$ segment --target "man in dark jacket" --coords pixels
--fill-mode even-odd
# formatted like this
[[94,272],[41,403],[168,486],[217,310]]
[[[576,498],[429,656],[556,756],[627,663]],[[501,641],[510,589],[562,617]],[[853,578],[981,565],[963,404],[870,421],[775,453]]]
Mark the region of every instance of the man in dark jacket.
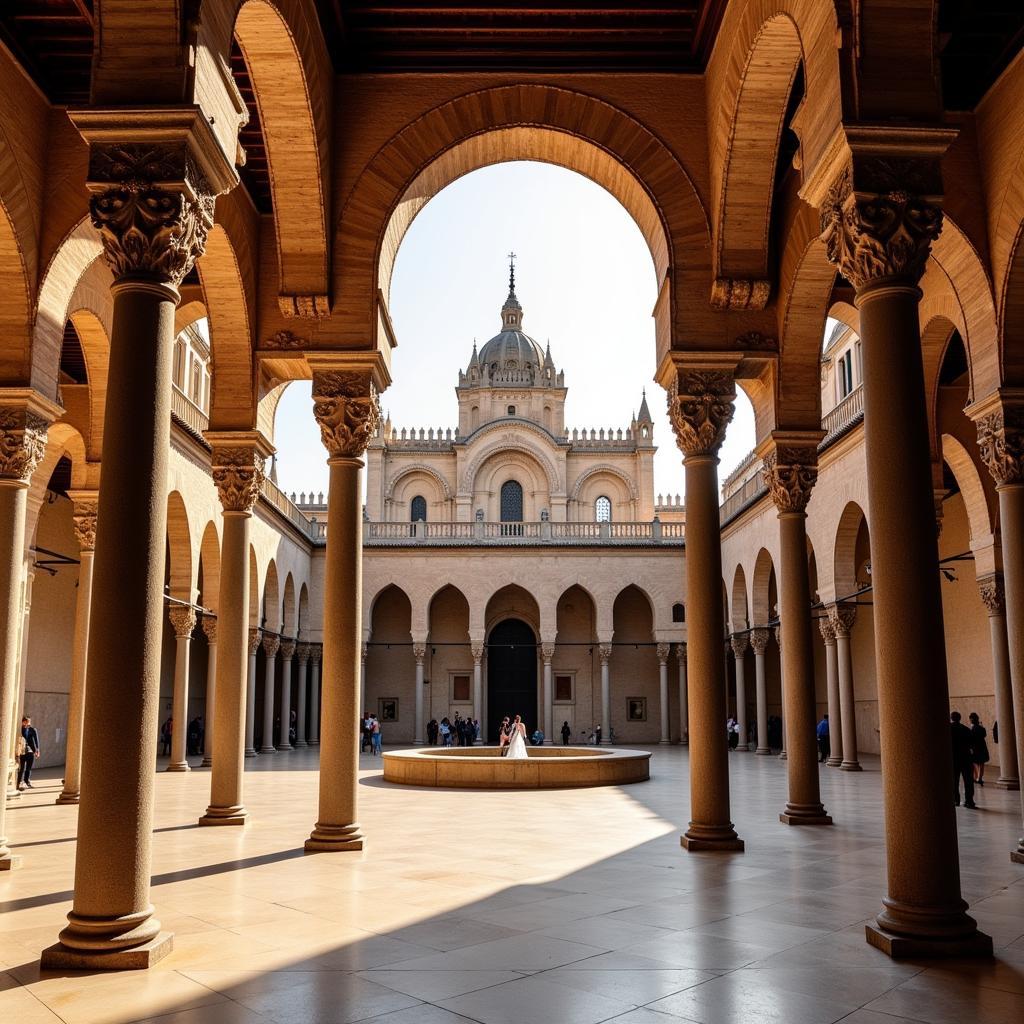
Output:
[[32,789],[31,774],[35,759],[41,754],[39,743],[38,733],[31,723],[31,719],[27,716],[21,719],[21,735],[23,742],[23,750],[19,758],[17,786],[19,791],[27,788]]
[[972,736],[971,731],[962,724],[960,712],[954,711],[950,714],[953,763],[953,788],[955,805],[960,806],[960,779],[963,778],[964,804],[966,808],[975,808],[974,796]]

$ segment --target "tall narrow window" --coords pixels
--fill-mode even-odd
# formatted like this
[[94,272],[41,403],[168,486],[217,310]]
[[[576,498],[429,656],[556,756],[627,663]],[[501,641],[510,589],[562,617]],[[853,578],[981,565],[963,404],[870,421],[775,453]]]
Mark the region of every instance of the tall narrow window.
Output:
[[523,522],[523,490],[521,484],[514,480],[509,480],[502,484],[500,492],[500,522],[511,523]]
[[424,497],[417,495],[411,500],[411,522],[427,522],[427,505]]
[[595,506],[595,518],[598,523],[606,522],[610,522],[612,517],[612,507],[610,499],[606,496],[601,496],[596,499]]

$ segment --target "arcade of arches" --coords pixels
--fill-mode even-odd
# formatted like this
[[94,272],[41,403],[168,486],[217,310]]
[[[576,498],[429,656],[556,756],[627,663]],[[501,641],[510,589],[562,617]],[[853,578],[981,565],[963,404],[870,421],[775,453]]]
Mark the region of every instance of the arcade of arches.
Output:
[[[499,703],[535,699],[527,717],[657,747],[648,801],[682,838],[679,900],[571,933],[609,954],[631,929],[674,970],[756,965],[783,933],[815,942],[857,932],[840,955],[874,967],[897,958],[1000,957],[997,970],[967,975],[995,1021],[1019,1018],[1023,843],[1018,772],[1024,748],[1024,70],[1021,16],[946,0],[695,0],[666,8],[318,3],[313,0],[25,1],[0,17],[0,753],[12,759],[22,711],[37,717],[47,760],[64,766],[58,804],[14,789],[0,809],[0,882],[16,938],[1,948],[13,991],[48,1007],[70,997],[53,972],[173,966],[174,919],[151,905],[152,880],[185,887],[183,911],[256,925],[240,907],[187,887],[218,871],[276,901],[275,871],[303,890],[308,914],[368,891],[443,916],[407,871],[419,852],[375,853],[374,828],[417,842],[360,765],[355,738],[362,699],[395,713],[394,739],[423,741],[417,724],[462,705],[487,726]],[[658,285],[652,375],[665,392],[685,478],[686,509],[656,503],[645,463],[654,439],[642,414],[615,437],[565,432],[562,375],[525,334],[513,287],[502,311],[501,362],[472,358],[459,382],[459,428],[449,437],[396,434],[378,411],[397,339],[389,311],[392,266],[406,230],[422,206],[458,176],[507,159],[549,161],[593,179],[619,200],[646,239]],[[330,472],[327,499],[291,501],[273,481],[274,419],[283,388],[307,378]],[[637,887],[623,835],[650,836],[652,809],[603,794],[601,827],[551,841],[555,861],[580,838],[577,885],[603,885],[603,909]],[[966,820],[951,799],[950,707],[999,723],[983,811]],[[400,955],[414,930],[373,945],[373,962],[535,971],[569,963],[570,935],[535,937],[521,961]],[[717,458],[740,388],[755,408],[755,450],[722,482]],[[813,930],[815,886],[834,893],[852,878],[873,907]],[[879,1008],[905,1017],[953,981],[892,973],[885,987],[912,986]],[[421,853],[463,895],[464,848]],[[461,995],[437,1020],[498,1020],[482,996]],[[343,957],[349,1021],[385,1013],[355,1010],[365,958]],[[800,891],[790,919],[747,897],[763,886]],[[551,884],[550,868],[515,849],[516,888]],[[522,905],[482,942],[514,943],[535,928]],[[534,808],[552,824],[589,821],[563,796]],[[560,984],[515,976],[486,983],[522,985],[542,1006]],[[829,712],[832,761],[819,767],[814,724]],[[766,759],[772,715],[783,721],[786,761]],[[748,909],[772,932],[740,956]],[[638,869],[656,893],[666,847]],[[441,845],[473,827],[453,810],[453,828],[428,832]],[[697,994],[675,1016],[719,1020]],[[419,473],[396,480],[386,464],[413,455]],[[103,1002],[101,981],[79,978],[81,998]],[[157,761],[162,721],[174,719],[166,761]],[[744,818],[771,804],[775,820],[754,830]],[[730,753],[724,722],[740,719],[740,750]],[[219,961],[184,940],[195,970]],[[785,852],[786,868],[759,859],[758,845]],[[410,890],[366,882],[378,868]],[[191,842],[161,834],[199,822]],[[881,826],[851,829],[870,805]],[[379,473],[363,498],[364,459]],[[431,816],[422,793],[407,814]]]

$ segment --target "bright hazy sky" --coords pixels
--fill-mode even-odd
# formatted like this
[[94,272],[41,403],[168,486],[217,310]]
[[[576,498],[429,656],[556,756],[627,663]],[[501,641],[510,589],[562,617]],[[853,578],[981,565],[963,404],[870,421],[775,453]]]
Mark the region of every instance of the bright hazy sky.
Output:
[[[399,343],[392,360],[393,383],[381,400],[396,427],[454,428],[457,424],[456,377],[469,361],[474,337],[480,346],[500,330],[500,309],[507,294],[509,251],[516,252],[516,291],[524,311],[523,329],[543,346],[550,340],[553,358],[567,384],[566,423],[569,428],[627,428],[645,387],[655,424],[655,494],[683,492],[682,462],[665,411],[665,394],[652,380],[655,369],[653,307],[657,292],[653,265],[643,237],[625,209],[605,190],[576,173],[546,164],[514,162],[483,169],[459,179],[436,196],[414,220],[398,252],[389,306]],[[288,388],[277,410],[278,483],[287,492],[327,491],[326,457],[312,416],[309,383],[299,381]],[[739,391],[735,418],[723,444],[721,477],[730,472],[754,444],[753,414],[748,401]]]

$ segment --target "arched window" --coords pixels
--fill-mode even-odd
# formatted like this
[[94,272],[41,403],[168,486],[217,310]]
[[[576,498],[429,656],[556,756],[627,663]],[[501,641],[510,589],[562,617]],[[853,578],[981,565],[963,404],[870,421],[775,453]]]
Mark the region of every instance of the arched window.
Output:
[[411,522],[427,522],[427,505],[424,496],[416,495],[411,502]]
[[685,609],[683,603],[677,603],[673,605],[672,612],[672,622],[685,622]]
[[612,505],[610,499],[606,496],[601,495],[597,498],[595,504],[595,518],[598,523],[607,522],[611,522],[612,514]]
[[513,405],[509,405],[507,408],[507,415],[512,416],[516,416],[516,407]]
[[514,480],[509,480],[502,484],[500,492],[500,522],[515,523],[523,522],[523,490],[521,484]]

